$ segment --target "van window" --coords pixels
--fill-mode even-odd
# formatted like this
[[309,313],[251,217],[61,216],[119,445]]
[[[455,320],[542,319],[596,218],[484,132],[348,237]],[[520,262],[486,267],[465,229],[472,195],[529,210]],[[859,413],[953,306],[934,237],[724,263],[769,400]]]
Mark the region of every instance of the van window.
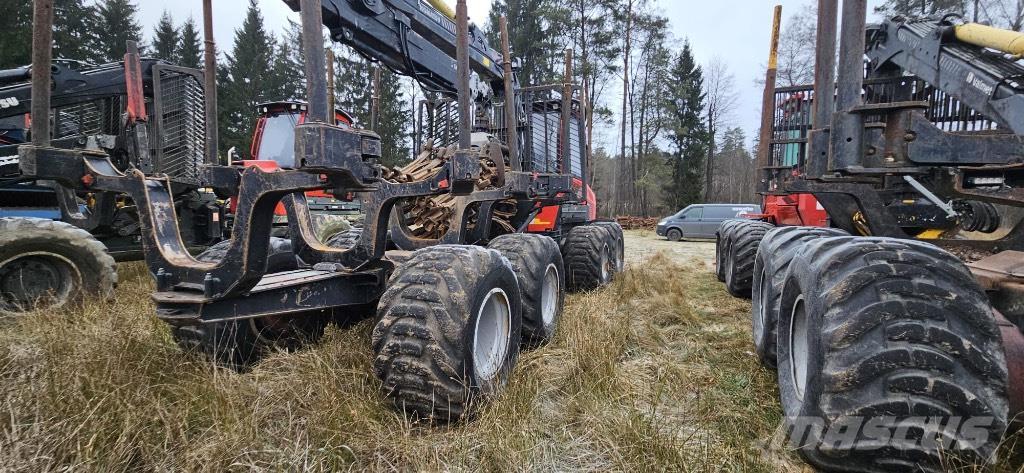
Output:
[[692,207],[677,214],[677,217],[685,217],[688,219],[698,219],[702,218],[702,213],[703,207]]

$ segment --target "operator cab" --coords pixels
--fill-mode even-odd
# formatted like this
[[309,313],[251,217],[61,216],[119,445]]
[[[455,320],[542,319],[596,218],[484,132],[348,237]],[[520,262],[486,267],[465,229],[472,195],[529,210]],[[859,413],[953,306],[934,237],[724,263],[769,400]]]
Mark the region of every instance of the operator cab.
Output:
[[[295,127],[305,122],[308,114],[308,107],[306,103],[300,102],[274,102],[257,105],[258,119],[250,152],[252,161],[273,161],[281,168],[290,169],[295,167],[294,149],[295,133]],[[340,110],[335,110],[336,124],[344,128],[352,128],[354,122],[350,114]]]

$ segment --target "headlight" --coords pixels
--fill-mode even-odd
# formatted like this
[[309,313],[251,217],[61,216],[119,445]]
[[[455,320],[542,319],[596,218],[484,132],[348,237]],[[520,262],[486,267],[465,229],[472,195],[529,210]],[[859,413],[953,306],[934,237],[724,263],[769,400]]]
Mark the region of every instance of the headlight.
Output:
[[667,219],[664,219],[660,221],[659,220],[658,225],[665,225],[667,223]]

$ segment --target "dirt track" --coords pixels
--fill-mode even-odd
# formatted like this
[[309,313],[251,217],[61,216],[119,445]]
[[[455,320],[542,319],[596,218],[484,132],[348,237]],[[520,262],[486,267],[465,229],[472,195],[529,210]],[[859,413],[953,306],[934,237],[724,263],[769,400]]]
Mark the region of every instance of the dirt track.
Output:
[[707,240],[688,240],[680,242],[672,242],[657,235],[653,231],[641,230],[625,231],[626,243],[626,258],[628,263],[632,264],[643,263],[662,250],[666,255],[681,264],[688,264],[696,260],[709,271],[714,271],[714,260],[715,242]]

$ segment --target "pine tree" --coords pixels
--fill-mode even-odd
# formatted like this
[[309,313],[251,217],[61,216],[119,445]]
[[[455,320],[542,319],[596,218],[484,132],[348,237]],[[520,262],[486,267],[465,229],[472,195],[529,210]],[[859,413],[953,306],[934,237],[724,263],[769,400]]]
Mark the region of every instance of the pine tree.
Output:
[[255,122],[255,107],[260,103],[279,98],[271,95],[278,91],[273,89],[274,85],[272,53],[277,49],[276,42],[267,30],[256,0],[250,0],[245,19],[240,29],[236,29],[232,52],[226,58],[225,65],[219,73],[220,77],[218,95],[220,101],[219,108],[220,140],[223,153],[233,146],[243,154],[247,152]]
[[139,8],[133,0],[103,0],[96,5],[97,19],[94,26],[94,34],[97,39],[94,47],[98,56],[105,61],[118,61],[123,60],[127,41],[134,41],[139,44],[140,53],[145,51],[142,42],[142,28],[137,19]]
[[154,40],[152,44],[153,49],[152,56],[158,59],[162,59],[173,63],[178,57],[178,51],[180,47],[181,39],[180,31],[174,25],[173,20],[169,12],[165,10],[158,24],[154,30]]
[[0,70],[28,65],[31,61],[32,13],[32,2],[22,1],[11,2],[0,17]]
[[177,52],[176,63],[181,66],[200,70],[203,66],[202,52],[202,45],[199,32],[195,21],[190,17],[184,24],[181,30],[181,40],[180,47]]
[[706,125],[703,118],[705,94],[703,88],[703,71],[695,63],[689,43],[687,41],[675,60],[671,70],[668,91],[665,104],[669,125],[669,139],[674,148],[672,154],[672,180],[669,184],[666,199],[672,208],[681,208],[700,201],[702,195],[703,185],[704,160],[707,154],[708,140]]
[[300,25],[289,21],[289,28],[280,43],[274,58],[273,71],[275,85],[273,94],[280,100],[306,100],[306,84],[304,67],[305,63],[302,50],[302,37]]
[[393,166],[403,164],[411,158],[410,135],[411,113],[408,107],[400,77],[386,68],[381,72],[381,82],[379,114],[376,132],[381,136],[382,144],[382,165]]
[[559,31],[555,31],[550,20],[558,11],[558,2],[550,0],[501,0],[493,3],[488,21],[488,38],[490,43],[496,47],[500,44],[499,18],[505,16],[508,20],[508,24],[511,48],[514,55],[522,60],[522,68],[520,72],[520,81],[525,85],[538,85],[550,81],[555,73],[555,63],[560,61],[553,59],[561,56]]
[[96,9],[92,6],[85,5],[83,0],[55,0],[54,5],[54,58],[101,62],[103,58],[98,56],[93,46],[97,39],[95,27],[96,15]]

